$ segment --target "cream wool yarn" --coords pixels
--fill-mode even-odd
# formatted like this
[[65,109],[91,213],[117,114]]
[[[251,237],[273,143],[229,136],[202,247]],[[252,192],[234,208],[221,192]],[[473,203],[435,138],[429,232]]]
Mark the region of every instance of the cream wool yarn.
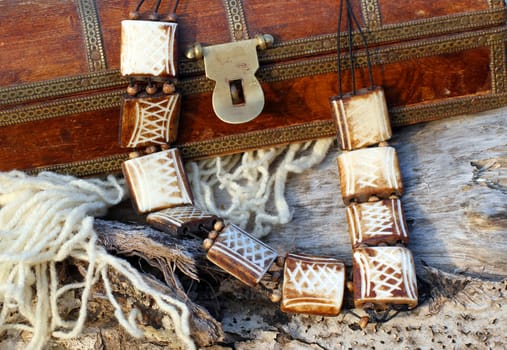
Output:
[[[107,297],[115,309],[115,315],[121,325],[133,336],[142,337],[142,332],[136,324],[137,310],[133,309],[128,316],[124,314],[113,294],[107,274],[108,269],[113,269],[127,278],[137,289],[153,298],[159,308],[171,317],[176,333],[187,348],[194,349],[195,345],[190,337],[189,310],[184,303],[160,293],[146,284],[137,270],[127,262],[109,254],[97,244],[97,236],[93,228],[93,217],[104,214],[108,207],[120,202],[124,196],[124,186],[111,176],[106,180],[90,179],[86,180],[46,172],[34,177],[16,171],[0,174],[0,335],[7,330],[20,330],[29,332],[33,335],[27,349],[41,349],[50,337],[69,338],[78,336],[82,331],[87,312],[87,303],[92,286],[101,279],[105,287]],[[187,163],[188,174],[197,203],[201,207],[243,227],[249,224],[254,226],[253,234],[260,238],[269,233],[272,225],[288,223],[291,219],[292,213],[285,199],[285,184],[290,173],[299,173],[320,163],[334,140],[323,139],[314,141],[207,160]],[[86,276],[82,282],[62,286],[57,276],[56,264],[71,257],[87,264]],[[71,321],[62,319],[58,309],[59,301],[65,294],[77,290],[81,290],[81,303],[78,317]]]
[[332,137],[320,140],[261,150],[251,151],[241,154],[195,162],[187,162],[186,166],[193,193],[198,206],[242,227],[247,228],[250,233],[259,238],[263,237],[271,231],[272,225],[288,223],[293,216],[285,198],[285,187],[288,177],[291,173],[300,173],[322,162],[333,141]]
[[[184,303],[162,294],[145,283],[140,274],[125,261],[109,254],[97,244],[97,236],[93,228],[93,217],[104,214],[108,207],[121,201],[124,196],[124,187],[112,175],[106,180],[86,180],[50,173],[42,173],[35,177],[14,171],[0,174],[0,335],[8,330],[20,330],[29,332],[33,335],[27,349],[41,349],[50,337],[69,338],[79,335],[83,327],[87,312],[87,304],[92,286],[101,279],[104,284],[107,297],[115,309],[115,315],[121,325],[133,336],[139,337],[143,335],[136,323],[137,312],[134,308],[128,315],[124,314],[112,292],[107,272],[111,268],[126,278],[140,291],[150,296],[157,304],[159,308],[170,316],[177,334],[184,345],[191,349],[196,348],[190,336],[189,321],[189,311]],[[85,263],[87,267],[84,281],[62,286],[56,273],[56,264],[70,257]],[[59,300],[68,292],[81,290],[81,304],[77,318],[71,321],[62,319],[58,309]]]

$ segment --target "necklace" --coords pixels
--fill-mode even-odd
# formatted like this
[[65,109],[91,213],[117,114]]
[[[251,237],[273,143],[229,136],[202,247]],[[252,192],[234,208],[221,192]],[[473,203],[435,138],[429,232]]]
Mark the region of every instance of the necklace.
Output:
[[[340,313],[346,288],[353,289],[355,306],[363,309],[378,319],[377,312],[410,308],[417,306],[417,291],[413,259],[409,250],[404,246],[408,241],[408,234],[399,197],[402,193],[401,176],[395,149],[387,145],[391,132],[383,90],[374,86],[366,39],[351,9],[350,0],[345,0],[348,46],[353,92],[342,94],[341,57],[341,36],[338,34],[338,77],[339,95],[330,98],[331,110],[337,124],[338,136],[343,153],[338,157],[342,198],[347,207],[347,216],[353,248],[352,283],[347,283],[345,264],[336,258],[307,255],[295,252],[280,256],[277,251],[233,224],[227,224],[220,218],[196,208],[178,149],[170,148],[169,144],[175,141],[182,96],[176,91],[177,63],[177,18],[175,14],[179,1],[175,2],[172,12],[161,21],[159,11],[161,0],[157,1],[154,9],[144,20],[139,11],[145,0],[141,0],[128,20],[122,21],[121,73],[130,80],[123,103],[120,141],[121,147],[146,148],[145,152],[133,152],[131,158],[123,163],[122,169],[131,193],[134,206],[139,213],[146,214],[148,224],[162,231],[177,235],[191,234],[201,236],[209,260],[250,287],[269,282],[272,302],[279,302],[282,311],[288,312],[335,316]],[[368,89],[356,89],[352,28],[354,23],[367,50],[370,85]],[[344,1],[341,0],[338,27],[340,33]]]

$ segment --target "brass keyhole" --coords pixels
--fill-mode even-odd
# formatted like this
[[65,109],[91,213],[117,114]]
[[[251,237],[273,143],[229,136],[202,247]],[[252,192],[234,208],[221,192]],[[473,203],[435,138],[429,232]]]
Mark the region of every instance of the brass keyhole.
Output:
[[237,80],[235,80],[229,81],[230,91],[231,96],[232,104],[236,106],[239,105],[243,105],[245,104],[245,100],[243,88],[241,79]]

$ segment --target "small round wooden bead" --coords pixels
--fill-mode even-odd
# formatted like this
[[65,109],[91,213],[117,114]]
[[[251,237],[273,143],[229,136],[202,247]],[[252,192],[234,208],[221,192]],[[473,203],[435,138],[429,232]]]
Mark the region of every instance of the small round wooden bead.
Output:
[[225,226],[223,221],[221,220],[219,220],[215,222],[213,228],[215,231],[220,232],[223,230],[224,226]]
[[364,316],[360,318],[359,325],[362,328],[360,329],[365,329],[367,326],[369,322],[369,316]]
[[371,196],[368,198],[368,202],[374,202],[379,201],[379,197],[375,196]]
[[208,234],[208,238],[212,240],[215,240],[218,236],[218,232],[214,230],[210,231]]
[[154,12],[153,12],[147,17],[151,20],[154,21],[158,21],[160,19],[160,15],[158,13]]
[[163,92],[166,94],[172,94],[176,91],[175,86],[172,82],[165,82],[163,85]]
[[281,301],[282,297],[281,292],[278,290],[276,290],[271,294],[270,299],[272,302],[277,303]]
[[388,147],[389,145],[390,144],[386,141],[383,141],[379,142],[378,146],[381,147]]
[[203,242],[202,246],[207,252],[213,245],[214,241],[208,238],[205,238]]
[[145,153],[150,154],[155,153],[157,150],[156,146],[148,146],[147,148],[146,146]]
[[167,144],[161,144],[160,146],[161,150],[165,151],[166,150],[167,150],[171,147]]
[[175,13],[171,13],[169,14],[165,17],[165,19],[166,21],[171,22],[176,22],[178,21],[178,17]]
[[155,94],[157,91],[157,87],[154,85],[147,85],[146,88],[146,92],[151,95]]
[[127,94],[131,96],[135,96],[139,91],[139,87],[136,83],[135,85],[129,85],[127,88]]
[[353,293],[354,289],[354,285],[352,281],[347,281],[346,283],[346,287],[349,292],[352,293]]
[[129,13],[129,19],[134,20],[135,20],[140,18],[140,13],[137,11],[133,11]]

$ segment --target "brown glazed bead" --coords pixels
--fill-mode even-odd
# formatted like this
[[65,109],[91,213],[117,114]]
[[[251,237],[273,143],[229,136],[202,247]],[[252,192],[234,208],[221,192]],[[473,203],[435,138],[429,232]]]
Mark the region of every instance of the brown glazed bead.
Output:
[[171,13],[169,14],[165,17],[165,19],[166,21],[171,22],[176,22],[178,21],[178,17],[175,13]]
[[137,11],[133,11],[129,13],[129,19],[134,20],[136,20],[140,18],[140,13]]
[[127,94],[131,96],[135,96],[139,91],[139,86],[136,84],[132,85],[129,85],[127,88]]
[[165,82],[162,89],[165,94],[172,94],[174,93],[176,89],[175,90],[175,85],[171,82]]
[[359,308],[366,308],[370,305],[377,307],[384,307],[391,304],[406,305],[410,308],[414,307],[418,304],[417,285],[415,267],[411,252],[407,248],[401,247],[369,247],[354,249],[353,255],[354,305]]
[[343,300],[345,284],[345,265],[336,259],[298,254],[288,254],[285,261],[283,282],[282,285],[282,299],[281,310],[285,312],[290,312],[312,314],[326,316],[337,316],[340,312]]
[[207,259],[244,283],[253,287],[259,282],[277,258],[277,252],[267,245],[249,234],[236,225],[228,224],[222,230],[207,253]]
[[355,249],[361,245],[373,246],[383,244],[390,245],[394,245],[400,242],[407,244],[409,240],[408,231],[400,199],[387,199],[383,201],[359,203],[353,203],[347,207],[346,211],[349,230],[352,245]]
[[186,205],[193,205],[193,199],[192,194],[181,159],[180,154],[178,149],[170,149],[170,150],[158,152],[123,162],[122,169],[133,200],[134,205],[138,213],[146,213],[177,206]]
[[157,91],[157,87],[154,85],[147,85],[146,88],[146,92],[150,95],[154,95]]
[[[147,218],[147,223],[151,226],[164,232],[175,235],[190,234],[197,235],[203,237],[209,230],[208,238],[215,239],[218,234],[216,231],[211,231],[214,223],[217,219],[215,215],[205,212],[193,206],[185,205],[165,209],[149,214]],[[211,235],[215,232],[215,236]]]
[[159,95],[140,97],[128,97],[124,98],[121,111],[120,146],[126,148],[138,148],[153,145],[166,145],[175,141],[177,137],[181,105],[181,95],[177,93],[170,95]]

